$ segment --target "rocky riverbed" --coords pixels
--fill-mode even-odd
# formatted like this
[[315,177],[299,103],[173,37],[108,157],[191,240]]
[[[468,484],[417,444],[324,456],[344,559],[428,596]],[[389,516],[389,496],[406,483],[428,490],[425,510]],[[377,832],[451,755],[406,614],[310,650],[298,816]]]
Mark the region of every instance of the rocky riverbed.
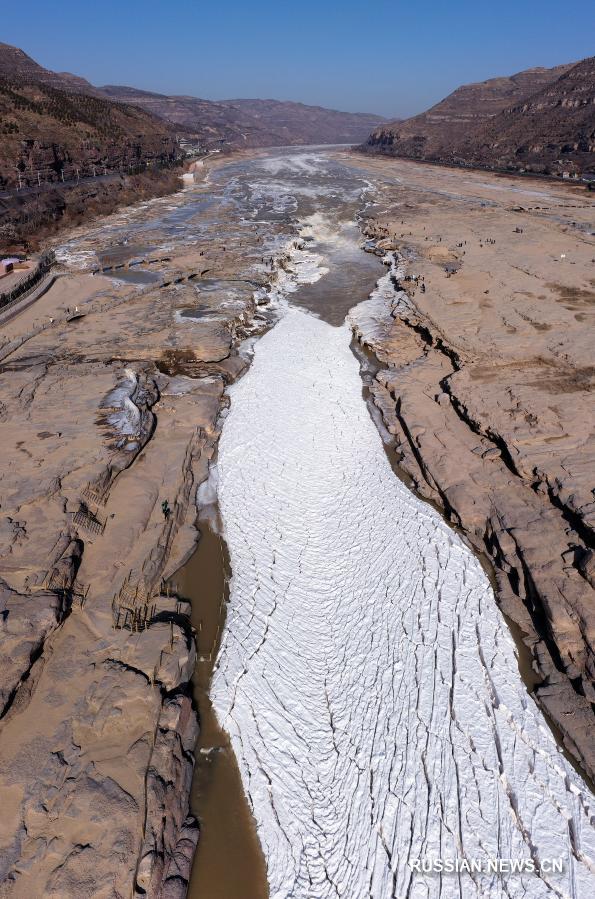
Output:
[[[469,857],[489,853],[565,857],[563,878],[528,874],[506,883],[510,895],[588,895],[592,837],[588,777],[593,773],[590,679],[592,675],[592,395],[590,358],[592,205],[577,189],[310,150],[291,150],[228,162],[189,190],[127,210],[74,233],[56,248],[63,272],[47,293],[1,328],[0,395],[4,445],[0,526],[4,634],[0,774],[5,810],[0,827],[0,896],[185,896],[199,827],[188,806],[198,725],[192,688],[202,588],[190,589],[195,609],[169,587],[196,544],[197,487],[211,475],[222,425],[221,498],[233,574],[229,611],[215,672],[214,703],[236,753],[250,812],[254,813],[273,895],[383,897],[444,884],[445,893],[460,880],[410,878],[403,859],[446,848]],[[362,372],[389,458],[367,412],[349,339],[353,333],[363,349]],[[392,475],[390,461],[459,529],[458,536]],[[469,545],[492,560],[495,596]],[[499,878],[473,881],[473,888],[504,896]],[[217,895],[217,884],[193,882],[192,895]]]
[[[189,688],[197,657],[188,604],[169,594],[164,582],[191,552],[196,540],[196,488],[206,477],[217,438],[225,387],[246,367],[237,347],[245,336],[264,327],[270,290],[279,275],[288,231],[271,224],[229,225],[232,204],[220,195],[217,219],[202,216],[210,189],[204,186],[108,218],[57,248],[64,273],[39,301],[4,326],[0,370],[3,441],[1,535],[2,652],[0,776],[5,804],[0,829],[2,896],[184,896],[199,828],[188,807],[198,723]],[[145,243],[130,237],[142,229]]]

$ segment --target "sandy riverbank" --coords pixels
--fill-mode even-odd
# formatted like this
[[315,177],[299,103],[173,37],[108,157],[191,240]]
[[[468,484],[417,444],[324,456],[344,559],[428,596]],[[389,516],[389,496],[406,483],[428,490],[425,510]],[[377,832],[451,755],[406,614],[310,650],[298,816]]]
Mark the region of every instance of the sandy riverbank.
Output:
[[520,627],[531,651],[536,678],[535,696],[563,735],[564,743],[592,779],[595,766],[592,737],[594,614],[593,598],[595,509],[592,491],[594,422],[592,336],[595,296],[593,273],[595,203],[583,188],[422,165],[405,161],[368,160],[354,155],[352,162],[385,182],[377,202],[363,223],[365,233],[397,261],[376,298],[361,306],[352,321],[359,341],[373,351],[381,364],[371,393],[396,444],[402,463],[421,494],[437,502],[477,549],[486,552],[495,565],[500,606]]

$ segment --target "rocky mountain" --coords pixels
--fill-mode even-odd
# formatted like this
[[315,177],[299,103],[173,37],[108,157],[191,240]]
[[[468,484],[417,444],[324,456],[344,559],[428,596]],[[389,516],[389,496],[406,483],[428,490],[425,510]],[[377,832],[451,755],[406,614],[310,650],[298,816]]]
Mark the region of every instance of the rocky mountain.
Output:
[[41,66],[21,49],[5,43],[0,42],[0,77],[7,77],[13,80],[41,83],[60,90],[74,91],[98,96],[102,95],[92,84],[82,77],[65,72],[56,73]]
[[66,180],[76,176],[77,170],[81,177],[85,175],[137,170],[152,163],[161,164],[174,161],[182,155],[175,135],[167,124],[132,106],[124,106],[98,97],[55,89],[44,84],[24,83],[0,77],[0,187],[6,187],[20,183],[25,186],[50,181]]
[[348,113],[300,103],[267,99],[240,99],[225,101],[211,101],[188,96],[168,96],[123,86],[108,85],[100,88],[103,94],[112,99],[134,104],[168,121],[187,128],[194,132],[205,146],[222,146],[231,148],[310,144],[315,143],[357,143],[364,139],[372,129],[386,120],[379,116],[362,113]]
[[595,88],[594,59],[548,69],[534,68],[510,76],[462,86],[426,112],[406,120],[377,128],[362,147],[364,151],[453,164],[558,173],[565,170],[578,171],[594,164],[593,153],[595,125]]
[[507,108],[479,128],[476,133],[466,138],[461,147],[462,159],[499,168],[521,168],[558,174],[563,171],[580,173],[595,167],[595,57],[590,57],[573,66],[554,81],[521,102]]
[[108,85],[101,88],[103,95],[114,101],[132,104],[180,128],[188,128],[205,147],[219,147],[224,143],[230,146],[258,146],[257,142],[252,139],[252,132],[255,128],[255,123],[227,105],[188,96],[169,96],[125,86]]
[[131,171],[155,162],[160,163],[175,160],[181,153],[177,140],[180,135],[194,135],[203,147],[229,149],[317,143],[357,143],[365,139],[372,129],[385,120],[375,115],[345,113],[297,103],[272,100],[239,100],[216,102],[188,96],[167,96],[130,87],[110,86],[99,88],[79,76],[44,68],[19,48],[0,42],[0,188],[19,184],[32,185],[40,180],[49,181],[101,171]]
[[364,113],[347,113],[321,107],[286,101],[249,99],[229,101],[234,107],[251,116],[280,140],[281,144],[312,143],[352,143],[358,140],[356,135],[362,132],[371,121],[377,124],[387,120],[381,116]]
[[173,162],[182,155],[173,127],[138,107],[114,102],[76,76],[53,73],[41,67],[19,49],[1,43],[0,48],[0,187],[36,185],[41,182],[60,181],[91,174],[138,171],[148,165]]

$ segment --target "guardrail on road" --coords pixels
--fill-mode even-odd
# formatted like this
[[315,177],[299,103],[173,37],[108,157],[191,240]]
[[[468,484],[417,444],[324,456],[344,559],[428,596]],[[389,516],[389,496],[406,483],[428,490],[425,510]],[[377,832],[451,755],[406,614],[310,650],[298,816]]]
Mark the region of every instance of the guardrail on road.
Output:
[[25,297],[38,285],[41,280],[56,262],[54,251],[47,251],[41,255],[36,266],[15,285],[11,290],[0,292],[0,310],[4,310],[17,301],[21,300]]

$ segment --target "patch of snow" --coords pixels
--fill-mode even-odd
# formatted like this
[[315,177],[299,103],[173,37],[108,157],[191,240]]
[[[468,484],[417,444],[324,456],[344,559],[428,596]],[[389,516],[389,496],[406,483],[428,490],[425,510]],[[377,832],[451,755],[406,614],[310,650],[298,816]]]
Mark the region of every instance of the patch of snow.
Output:
[[200,507],[213,505],[217,502],[218,488],[218,471],[216,465],[210,465],[207,478],[200,483],[197,489],[196,498],[196,504]]
[[197,379],[182,375],[177,375],[167,377],[167,383],[161,389],[161,396],[181,396],[189,394],[201,388],[205,385],[217,384],[219,379],[215,377],[204,377],[200,378],[200,385],[197,385]]
[[[251,370],[230,389],[231,403],[219,446],[219,499],[233,572],[226,627],[212,682],[212,699],[221,724],[230,734],[267,862],[271,899],[347,899],[513,897],[569,897],[585,899],[593,894],[593,795],[562,755],[520,677],[513,642],[479,562],[432,508],[422,503],[394,476],[362,396],[358,364],[351,351],[349,326],[335,328],[297,308],[288,308],[280,322],[257,343]],[[417,873],[409,867],[414,860],[494,859],[527,859],[537,866],[546,859],[564,859],[563,873]]]

